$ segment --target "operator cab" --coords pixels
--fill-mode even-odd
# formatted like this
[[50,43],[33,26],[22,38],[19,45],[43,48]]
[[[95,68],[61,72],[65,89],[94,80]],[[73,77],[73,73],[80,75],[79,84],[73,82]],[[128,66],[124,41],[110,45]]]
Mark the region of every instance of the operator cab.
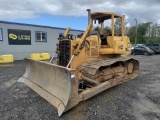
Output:
[[[97,27],[99,28],[98,31],[98,35],[100,36],[101,40],[101,45],[103,45],[107,46],[108,44],[108,37],[111,36],[112,36],[113,39],[113,36],[124,36],[124,31],[122,26],[124,26],[123,23],[124,16],[118,15],[114,13],[110,12],[94,12],[96,13],[92,13],[91,12],[90,17],[92,24],[97,24],[97,22],[99,26]],[[110,26],[104,27],[104,24],[110,24]],[[92,30],[91,35],[94,32],[96,32]],[[115,22],[119,22],[117,23],[115,25]],[[116,30],[115,28],[116,26]]]

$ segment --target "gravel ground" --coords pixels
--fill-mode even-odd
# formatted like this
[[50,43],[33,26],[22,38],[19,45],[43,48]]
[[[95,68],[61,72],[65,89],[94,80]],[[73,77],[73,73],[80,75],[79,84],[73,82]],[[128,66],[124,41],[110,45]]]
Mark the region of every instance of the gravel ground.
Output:
[[135,79],[114,87],[103,92],[83,102],[82,102],[72,109],[65,113],[59,118],[56,109],[50,104],[46,101],[25,85],[16,81],[22,76],[25,71],[25,65],[24,61],[17,61],[12,64],[8,64],[0,65],[0,120],[44,120],[68,120],[66,119],[73,120],[160,120],[160,55],[155,55],[153,56],[132,56],[140,61],[140,74]]

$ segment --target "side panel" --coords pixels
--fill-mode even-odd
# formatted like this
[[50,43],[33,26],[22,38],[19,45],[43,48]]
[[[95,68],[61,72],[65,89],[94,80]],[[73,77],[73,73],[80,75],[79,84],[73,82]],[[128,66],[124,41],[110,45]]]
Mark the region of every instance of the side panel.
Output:
[[[97,53],[94,57],[90,56],[90,45],[87,44],[87,45],[83,47],[84,48],[80,51],[79,55],[74,57],[71,63],[70,68],[72,69],[76,69],[83,63],[88,61],[92,61],[98,59],[99,56],[99,51],[98,53],[99,50],[99,45],[98,45],[93,46],[95,47],[94,48],[97,46],[96,50],[96,54]],[[74,51],[73,49],[74,47],[73,46],[77,44],[79,41],[78,40],[75,40],[71,41],[71,57]],[[99,40],[97,39],[99,38],[94,37],[92,37],[97,41]],[[90,37],[87,38],[88,41],[90,40],[88,38],[93,39]],[[98,41],[98,44],[100,43]],[[97,44],[97,43],[97,42],[95,43]],[[97,54],[98,54],[98,57],[97,55]]]
[[99,41],[97,36],[93,37],[89,37],[90,47],[90,57],[99,57],[99,48],[100,44],[99,46]]

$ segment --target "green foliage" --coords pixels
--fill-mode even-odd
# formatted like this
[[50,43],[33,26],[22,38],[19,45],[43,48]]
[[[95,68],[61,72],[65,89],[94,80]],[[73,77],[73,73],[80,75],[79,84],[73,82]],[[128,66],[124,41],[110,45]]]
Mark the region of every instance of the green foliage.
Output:
[[[141,44],[154,43],[160,43],[160,26],[159,28],[158,24],[153,25],[151,26],[152,23],[150,22],[146,22],[148,23],[142,23],[137,26],[137,44]],[[135,43],[136,31],[136,26],[131,26],[133,27],[130,27],[127,33],[128,36],[130,37],[131,43]]]
[[135,40],[135,34],[136,36],[135,32],[136,28],[137,27],[133,26],[131,27],[130,27],[127,33],[127,37],[128,35],[132,44],[133,44]]
[[104,30],[103,29],[104,33],[106,33],[111,30],[111,28],[107,26],[103,28],[105,29]]
[[[103,32],[105,33],[109,31],[110,30],[112,29],[107,26],[105,28],[104,26]],[[93,31],[99,31],[100,30],[99,26],[97,26],[93,28]]]
[[146,43],[146,39],[145,39],[147,32],[148,29],[150,24],[148,23],[141,23],[143,24],[139,24],[137,30],[137,43],[144,44],[142,43]]
[[93,31],[99,31],[100,27],[99,29],[99,26],[95,26],[97,27],[94,27]]
[[121,34],[121,18],[117,18],[115,19],[114,30],[116,36],[122,35]]

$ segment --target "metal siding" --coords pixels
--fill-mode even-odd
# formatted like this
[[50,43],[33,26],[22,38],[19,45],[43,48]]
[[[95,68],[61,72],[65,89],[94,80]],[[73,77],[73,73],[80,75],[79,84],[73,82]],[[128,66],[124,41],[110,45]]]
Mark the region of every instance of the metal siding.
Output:
[[[3,30],[3,41],[0,41],[0,54],[12,54],[14,56],[14,60],[21,60],[25,58],[28,58],[31,53],[40,53],[47,52],[52,56],[54,51],[56,48],[56,44],[58,41],[57,39],[59,35],[59,33],[62,33],[66,30],[61,29],[57,29],[40,27],[28,26],[24,25],[8,24],[4,23],[0,23],[0,28],[4,29]],[[9,45],[8,42],[8,33],[7,29],[18,29],[27,30],[31,30],[31,45]],[[47,32],[47,42],[35,42],[35,31],[42,31]],[[76,35],[83,32],[77,31],[75,31],[71,30],[70,33]]]

